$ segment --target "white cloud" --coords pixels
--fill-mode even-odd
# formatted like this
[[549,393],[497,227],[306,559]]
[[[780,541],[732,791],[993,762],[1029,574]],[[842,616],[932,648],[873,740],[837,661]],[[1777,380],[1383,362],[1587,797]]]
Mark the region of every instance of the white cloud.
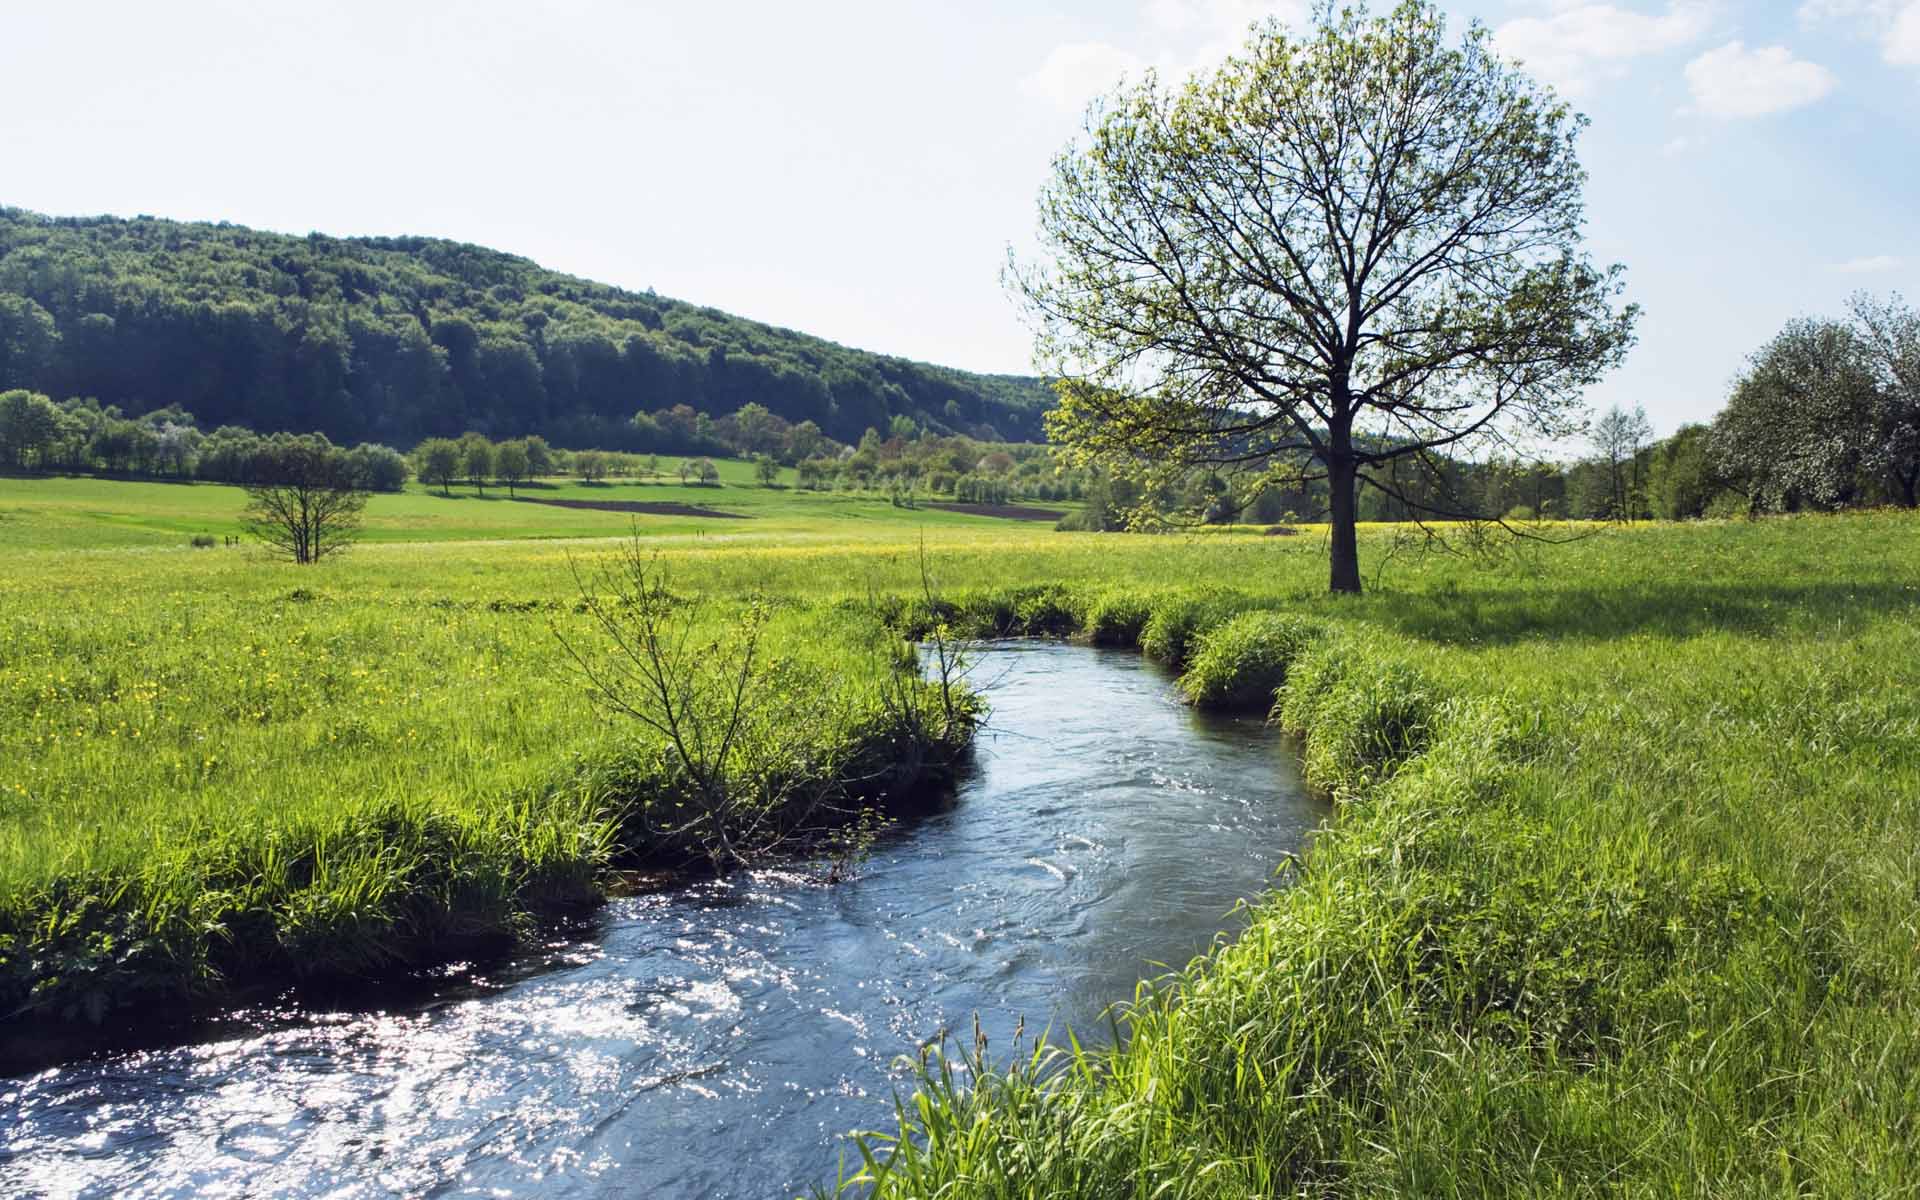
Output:
[[1887,62],[1897,65],[1920,66],[1920,0],[1913,0],[1899,12],[1882,40],[1883,55]]
[[1698,144],[1697,140],[1688,136],[1676,136],[1663,145],[1662,154],[1669,158],[1682,156],[1695,148]]
[[1799,59],[1785,46],[1772,46],[1749,50],[1741,41],[1734,41],[1694,58],[1685,68],[1685,77],[1696,108],[1710,116],[1725,118],[1748,118],[1780,113],[1814,103],[1832,91],[1836,81],[1831,72],[1819,64]]
[[1862,18],[1886,20],[1898,6],[1902,0],[1806,0],[1796,9],[1796,15],[1802,26],[1813,26],[1829,22],[1846,21]]
[[1144,0],[1144,21],[1159,52],[1151,58],[1107,41],[1069,43],[1056,47],[1036,70],[1021,81],[1021,91],[1066,110],[1078,111],[1092,98],[1111,89],[1124,76],[1135,76],[1151,65],[1170,79],[1179,79],[1194,71],[1213,67],[1244,43],[1249,24],[1271,17],[1299,28],[1311,17],[1309,0]]
[[1123,76],[1136,75],[1145,67],[1144,61],[1130,52],[1104,42],[1066,44],[1056,47],[1037,70],[1022,80],[1021,90],[1027,94],[1047,101],[1061,109],[1078,110],[1095,96],[1113,87]]
[[1550,17],[1521,17],[1500,25],[1493,34],[1500,52],[1521,61],[1529,71],[1570,97],[1589,92],[1600,81],[1624,76],[1632,60],[1681,48],[1703,38],[1711,26],[1715,7],[1705,0],[1674,0],[1659,15],[1648,14],[1610,4],[1559,3]]
[[1836,265],[1832,268],[1837,272],[1849,274],[1876,274],[1898,269],[1902,264],[1902,259],[1889,255],[1878,255],[1853,259]]
[[1920,0],[1806,0],[1796,11],[1802,25],[1813,26],[1828,23],[1852,24],[1862,35],[1878,40],[1884,60],[1893,65],[1920,66]]

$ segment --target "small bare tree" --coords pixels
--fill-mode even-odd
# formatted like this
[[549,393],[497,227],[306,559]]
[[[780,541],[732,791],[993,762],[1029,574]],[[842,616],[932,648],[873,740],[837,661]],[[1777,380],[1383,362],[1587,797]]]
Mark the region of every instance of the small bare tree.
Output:
[[348,454],[317,436],[274,440],[255,458],[245,490],[249,500],[241,516],[244,528],[277,555],[299,564],[313,564],[346,548],[356,538],[369,493],[360,486]]
[[[752,600],[735,613],[719,610],[697,595],[675,594],[666,568],[637,535],[595,572],[571,563],[582,606],[599,638],[572,637],[557,620],[552,629],[603,710],[634,721],[656,741],[669,778],[664,794],[648,798],[636,815],[643,829],[666,842],[695,848],[720,869],[753,863],[793,842],[853,828],[855,845],[873,828],[872,799],[947,763],[969,741],[980,706],[963,684],[963,656],[943,630],[936,631],[932,686],[899,636],[879,629],[872,648],[890,659],[876,664],[878,687],[819,674],[767,649],[768,609]],[[845,735],[856,724],[883,735],[880,741]],[[833,874],[846,866],[843,852]]]
[[603,568],[591,573],[571,563],[583,608],[602,637],[598,644],[581,643],[555,624],[556,635],[604,710],[632,720],[658,740],[670,777],[668,794],[651,798],[638,814],[645,830],[669,842],[697,847],[718,868],[745,865],[773,852],[793,837],[845,822],[859,813],[849,790],[858,772],[843,758],[852,748],[831,729],[845,718],[846,690],[795,677],[796,667],[763,645],[769,610],[752,600],[737,614],[717,614],[702,597],[675,594],[665,567],[636,535]]

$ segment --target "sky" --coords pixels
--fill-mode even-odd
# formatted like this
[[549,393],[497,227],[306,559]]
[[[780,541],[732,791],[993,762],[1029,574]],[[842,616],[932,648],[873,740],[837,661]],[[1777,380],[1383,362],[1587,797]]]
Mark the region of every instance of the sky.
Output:
[[[555,269],[703,304],[860,347],[979,371],[1028,372],[1032,339],[1000,282],[1007,254],[1031,252],[1036,194],[1092,97],[1149,67],[1171,77],[1216,65],[1256,18],[1307,19],[1307,0],[818,0],[814,3],[347,0],[174,0],[170,3],[0,0],[0,73],[14,99],[0,111],[0,203],[57,215],[108,214],[220,220],[293,233],[438,235],[523,254]],[[1588,246],[1596,260],[1627,267],[1628,297],[1645,309],[1628,362],[1589,395],[1596,407],[1643,405],[1659,432],[1713,416],[1745,358],[1793,317],[1839,314],[1852,291],[1920,293],[1920,0],[1674,1],[1456,0],[1446,6],[1457,28],[1474,20],[1592,119],[1579,151],[1588,172]]]

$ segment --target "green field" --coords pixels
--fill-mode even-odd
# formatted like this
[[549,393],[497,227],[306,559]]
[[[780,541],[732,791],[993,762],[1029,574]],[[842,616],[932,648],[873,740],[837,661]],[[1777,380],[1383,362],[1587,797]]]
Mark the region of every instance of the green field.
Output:
[[[364,542],[437,542],[515,538],[592,538],[624,535],[635,522],[629,513],[571,508],[535,501],[676,504],[734,514],[733,518],[642,515],[639,522],[649,536],[797,541],[813,536],[837,541],[863,538],[873,525],[1007,527],[1009,521],[928,507],[900,508],[878,493],[798,491],[787,468],[780,486],[769,488],[754,481],[750,462],[720,460],[721,486],[685,486],[672,477],[676,459],[662,459],[664,479],[603,481],[545,480],[519,487],[513,497],[502,487],[490,487],[480,496],[470,486],[456,485],[448,495],[415,481],[402,493],[373,495],[364,514]],[[222,484],[115,481],[86,477],[0,478],[0,553],[21,549],[93,549],[182,546],[194,535],[239,535],[246,498],[241,488]],[[1036,506],[1063,512],[1076,506],[1047,503]]]
[[[511,933],[554,904],[588,902],[602,890],[660,773],[645,739],[595,710],[554,634],[586,635],[569,562],[601,561],[631,525],[663,553],[677,594],[706,594],[717,639],[757,594],[783,669],[759,734],[833,755],[902,745],[880,702],[899,642],[939,621],[970,635],[1049,633],[1133,645],[1182,664],[1196,700],[1254,705],[1303,737],[1308,775],[1341,801],[1336,820],[1242,936],[1140,1000],[1124,1050],[984,1078],[934,1064],[901,1146],[871,1140],[880,1196],[1616,1195],[1898,1195],[1920,1172],[1920,520],[1888,514],[1600,529],[1575,542],[1457,555],[1397,548],[1392,528],[1363,529],[1364,598],[1329,597],[1321,537],[1103,536],[745,486],[555,489],[738,506],[754,520],[687,522],[407,493],[369,506],[367,543],[317,568],[272,564],[250,549],[189,550],[186,536],[231,528],[239,494],[223,487],[0,480],[0,974],[9,1008],[51,1021],[185,993],[213,997],[249,975],[368,969],[462,932]],[[919,582],[922,545],[938,587],[931,613]]]

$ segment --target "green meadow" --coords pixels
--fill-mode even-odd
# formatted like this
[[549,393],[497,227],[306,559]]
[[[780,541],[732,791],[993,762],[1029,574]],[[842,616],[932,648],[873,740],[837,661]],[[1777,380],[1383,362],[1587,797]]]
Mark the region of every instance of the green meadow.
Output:
[[[573,507],[580,504],[682,505],[729,515],[724,517],[643,514],[649,536],[804,539],[809,534],[857,540],[872,526],[1006,525],[1005,521],[926,506],[902,509],[877,493],[803,491],[796,488],[793,469],[783,469],[783,483],[770,489],[754,481],[752,464],[738,460],[720,460],[720,486],[685,486],[672,476],[678,459],[662,459],[662,477],[603,481],[543,480],[514,490],[489,485],[482,494],[468,485],[455,485],[448,494],[414,480],[401,493],[375,493],[366,509],[362,540],[369,544],[519,538],[604,538],[627,533],[634,513]],[[78,477],[0,478],[0,554],[17,550],[178,547],[197,534],[219,538],[240,534],[245,495],[239,487],[213,483],[125,481]],[[1041,504],[1041,508],[1066,511],[1076,506]]]
[[743,520],[610,513],[410,491],[371,502],[364,543],[315,568],[272,563],[251,547],[189,548],[189,536],[234,532],[240,493],[203,485],[0,479],[0,1004],[17,1019],[113,1022],[133,1005],[214,1003],[249,982],[401,967],[468,939],[523,937],[546,914],[593,903],[661,847],[650,812],[679,785],[656,740],[595,704],[564,643],[606,652],[579,600],[630,533],[718,646],[756,620],[772,665],[750,734],[818,787],[877,760],[963,746],[967,728],[932,728],[924,689],[903,705],[901,646],[938,628],[960,636],[1065,636],[1134,647],[1175,664],[1194,703],[1259,711],[1299,738],[1309,779],[1337,799],[1335,815],[1232,941],[1129,999],[1118,1050],[951,1047],[849,1168],[850,1188],[882,1196],[1899,1195],[1920,1173],[1920,520],[1899,513],[1556,530],[1574,540],[1438,551],[1385,526],[1362,530],[1363,597],[1328,596],[1323,536],[1107,536],[750,484],[737,474],[716,490],[668,484],[557,485],[539,496],[677,501],[750,514]]

